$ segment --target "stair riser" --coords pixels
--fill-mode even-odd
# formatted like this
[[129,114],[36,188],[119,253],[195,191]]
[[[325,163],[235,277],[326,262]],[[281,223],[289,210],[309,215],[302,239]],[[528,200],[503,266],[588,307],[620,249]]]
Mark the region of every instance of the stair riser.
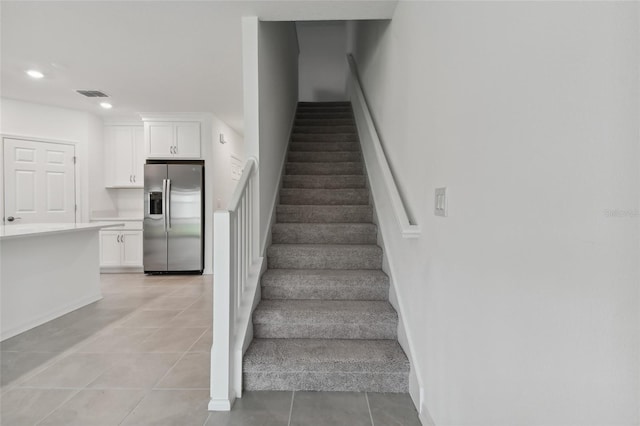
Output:
[[376,246],[346,246],[338,248],[301,247],[297,245],[286,245],[282,246],[271,246],[268,250],[268,267],[276,269],[379,269],[382,267],[382,252],[380,248]]
[[329,286],[315,285],[316,286],[288,285],[285,284],[281,285],[276,285],[262,286],[261,294],[263,299],[272,300],[373,300],[388,300],[388,285],[375,285],[371,284],[361,285]]
[[335,126],[355,126],[353,118],[302,118],[296,117],[295,126],[316,126],[320,127]]
[[333,100],[335,101],[302,101],[298,102],[298,107],[326,107],[330,106],[335,107],[341,107],[350,106],[350,101],[344,100],[346,101],[339,101]]
[[244,372],[243,377],[243,389],[251,391],[269,390],[306,391],[339,391],[372,392],[408,393],[408,376],[407,372],[397,373],[356,373],[342,372],[334,373],[312,372],[261,372]]
[[321,175],[313,175],[309,176],[305,175],[285,175],[283,179],[283,188],[297,188],[320,189],[341,189],[366,188],[364,176],[360,175],[351,176]]
[[340,126],[301,126],[295,125],[293,131],[294,134],[333,134],[335,133],[340,134],[345,133],[350,134],[348,133],[356,134],[356,128],[354,125]]
[[273,243],[296,244],[376,244],[377,236],[377,230],[374,225],[356,224],[351,225],[295,224],[275,224],[272,229],[272,239]]
[[289,152],[288,157],[288,162],[360,162],[362,159],[359,152],[297,152]]
[[354,121],[353,115],[350,111],[340,112],[298,112],[296,115],[296,119],[307,120],[321,120],[325,119],[332,120],[350,120]]
[[290,145],[290,153],[297,152],[361,152],[358,143],[354,142],[297,142]]
[[371,223],[373,219],[373,212],[371,206],[300,206],[291,205],[287,206],[277,206],[277,223]]
[[297,113],[320,113],[318,112],[325,113],[352,113],[352,108],[348,105],[338,105],[336,106],[298,106]]
[[286,174],[293,175],[363,175],[363,168],[361,163],[352,162],[336,163],[311,163],[289,162],[286,165]]
[[284,205],[368,205],[369,201],[369,195],[367,190],[361,189],[299,189],[283,188],[280,192],[280,203]]
[[385,321],[383,322],[369,322],[365,324],[359,323],[337,323],[299,324],[288,322],[266,324],[254,322],[253,329],[255,338],[292,338],[339,339],[397,339],[397,322]]
[[292,133],[292,142],[327,142],[358,142],[358,136],[354,133],[328,133],[320,134],[296,133]]

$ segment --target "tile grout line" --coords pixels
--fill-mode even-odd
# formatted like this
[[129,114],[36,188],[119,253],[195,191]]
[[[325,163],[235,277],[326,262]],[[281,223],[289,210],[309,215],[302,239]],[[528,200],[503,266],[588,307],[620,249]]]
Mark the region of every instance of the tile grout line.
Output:
[[290,408],[289,414],[288,425],[286,426],[291,426],[292,414],[293,407],[295,395],[295,389],[292,393]]
[[209,412],[206,419],[205,420],[202,426],[206,426],[208,422],[211,417],[212,413],[210,412]]
[[137,408],[145,398],[149,395],[150,391],[148,389],[131,410],[124,415],[118,425],[122,425],[125,421]]
[[[122,327],[132,316],[150,306],[159,299],[178,293],[180,289],[176,289],[163,294],[159,294],[139,305],[131,312],[111,323],[94,335],[79,342],[61,352],[56,353],[44,363],[7,386],[3,386],[0,393],[3,397],[12,390],[25,389],[50,389],[69,390],[70,394],[55,407],[38,420],[36,424],[40,424],[84,390],[92,390],[99,391],[112,388],[91,388],[87,387],[96,380],[92,380],[83,387],[48,387],[44,388],[36,386],[21,386],[60,361],[76,354],[81,355],[85,353],[80,350],[99,337],[107,334],[112,330]],[[202,337],[212,328],[209,324],[204,330],[185,351],[177,351],[169,353],[181,353],[177,360],[159,380],[151,387],[144,388],[139,390],[146,390],[135,406],[120,421],[121,425],[149,394],[153,391],[155,386],[183,359]],[[187,306],[176,314],[169,322],[186,311],[207,296],[203,293]],[[141,340],[145,341],[156,334],[163,327],[147,327],[159,329]],[[7,352],[23,353],[27,351],[2,351]],[[108,354],[105,352],[93,352],[97,354]],[[193,326],[183,328],[202,328]],[[132,388],[121,388],[126,391]],[[173,390],[171,389],[157,389],[161,390]],[[191,389],[178,389],[182,390],[193,390]]]
[[[169,369],[165,373],[162,377],[155,382],[152,386],[148,388],[146,393],[144,395],[138,402],[123,418],[119,425],[125,422],[125,421],[135,410],[146,397],[155,390],[157,385],[174,369],[178,362],[180,362],[189,351],[198,341],[209,329],[204,330],[199,337],[195,339],[193,344],[189,346]],[[172,319],[180,315],[186,311],[190,307],[197,302],[198,299],[184,309]],[[151,335],[144,339],[143,338],[143,342],[149,338],[157,333],[161,329],[159,329]],[[207,420],[210,415],[209,413]],[[169,293],[172,294],[173,292]]]
[[50,411],[43,417],[35,423],[36,426],[40,424],[50,416],[61,407],[72,399],[79,393],[82,391],[82,388],[78,388],[80,389],[77,389],[73,392],[65,399],[58,405],[53,409]]
[[368,409],[371,422],[371,425],[374,426],[375,426],[373,418],[372,413],[368,396],[368,392],[365,392],[365,397],[367,404]]
[[188,354],[190,349],[200,340],[209,329],[207,328],[206,330],[201,333],[198,337],[182,354],[175,362],[165,373],[160,379],[158,379],[150,389],[151,391],[156,390],[156,386],[167,376],[184,357]]

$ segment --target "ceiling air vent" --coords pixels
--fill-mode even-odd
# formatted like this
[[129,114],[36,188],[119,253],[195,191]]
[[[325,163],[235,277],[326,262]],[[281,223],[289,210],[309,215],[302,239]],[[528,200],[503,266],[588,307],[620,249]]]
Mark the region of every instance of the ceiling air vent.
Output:
[[98,97],[108,97],[108,95],[100,91],[96,90],[76,90],[76,92],[84,96],[93,98]]

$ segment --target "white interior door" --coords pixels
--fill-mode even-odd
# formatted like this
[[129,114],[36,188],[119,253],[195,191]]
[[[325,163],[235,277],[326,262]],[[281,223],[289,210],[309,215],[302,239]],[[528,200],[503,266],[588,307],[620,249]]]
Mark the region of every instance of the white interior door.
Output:
[[4,225],[26,223],[60,223],[75,222],[75,207],[76,203],[75,184],[74,145],[4,138]]

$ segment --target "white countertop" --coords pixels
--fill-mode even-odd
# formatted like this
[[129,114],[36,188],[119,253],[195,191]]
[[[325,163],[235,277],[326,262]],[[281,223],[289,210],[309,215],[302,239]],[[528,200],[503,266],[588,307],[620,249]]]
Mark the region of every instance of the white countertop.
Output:
[[144,218],[141,216],[119,216],[115,217],[107,216],[101,217],[103,216],[98,216],[96,217],[91,217],[92,222],[93,221],[138,221],[142,222]]
[[93,211],[91,214],[91,221],[143,221],[144,217],[142,212],[138,211],[127,211],[103,210],[101,211]]
[[124,223],[115,223],[94,222],[90,223],[42,223],[26,224],[0,225],[0,240],[4,240],[14,238],[33,236],[48,234],[62,233],[92,230],[98,230],[109,227],[122,226]]

